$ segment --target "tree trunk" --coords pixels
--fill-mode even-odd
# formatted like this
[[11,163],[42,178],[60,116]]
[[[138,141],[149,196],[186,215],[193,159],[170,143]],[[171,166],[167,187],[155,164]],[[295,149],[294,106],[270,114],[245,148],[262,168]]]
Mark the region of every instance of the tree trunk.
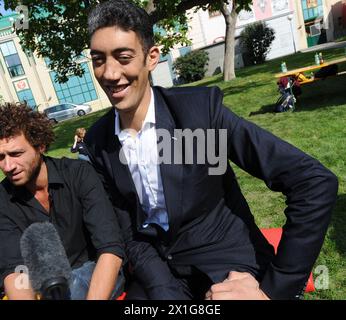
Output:
[[237,18],[238,15],[236,11],[236,5],[234,0],[231,1],[232,9],[230,12],[226,3],[222,4],[221,11],[225,19],[226,27],[225,45],[224,62],[223,67],[224,77],[224,81],[228,81],[233,79],[236,77],[235,72],[235,34]]

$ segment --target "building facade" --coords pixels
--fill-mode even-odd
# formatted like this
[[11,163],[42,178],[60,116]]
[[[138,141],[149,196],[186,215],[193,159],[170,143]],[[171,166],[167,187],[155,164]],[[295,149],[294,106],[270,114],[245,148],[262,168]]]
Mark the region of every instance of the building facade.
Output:
[[[276,37],[267,56],[268,60],[294,53],[319,44],[332,41],[346,35],[346,0],[253,0],[250,11],[240,11],[236,26],[236,35],[235,64],[236,68],[244,66],[242,51],[237,44],[240,33],[247,25],[257,21],[265,21],[275,32]],[[172,50],[170,55],[161,60],[159,70],[169,70],[172,63],[176,58],[191,50],[200,49],[208,51],[210,59],[207,74],[212,75],[223,70],[225,25],[224,18],[220,12],[214,12],[199,10],[195,13],[193,9],[189,13],[190,19],[189,26],[189,37],[192,41],[192,46],[183,48],[177,47]],[[153,79],[155,84],[164,83],[168,86],[174,83],[174,71],[163,73],[153,73]]]
[[49,69],[48,65],[49,63],[48,59],[40,58],[29,52],[25,52],[19,43],[19,39],[13,31],[12,24],[17,14],[12,14],[0,19],[0,90],[1,102],[13,102],[26,101],[32,108],[36,107],[41,111],[49,106],[67,102],[78,104],[89,104],[94,111],[100,109],[110,106],[110,102],[105,94],[98,84],[93,74],[91,61],[88,57],[83,58],[78,61],[82,66],[85,72],[82,77],[71,75],[66,83],[58,83],[55,79],[55,72]]
[[346,36],[346,0],[301,0],[295,1],[296,29],[296,36],[297,36],[300,49],[303,49],[327,42],[333,41]]

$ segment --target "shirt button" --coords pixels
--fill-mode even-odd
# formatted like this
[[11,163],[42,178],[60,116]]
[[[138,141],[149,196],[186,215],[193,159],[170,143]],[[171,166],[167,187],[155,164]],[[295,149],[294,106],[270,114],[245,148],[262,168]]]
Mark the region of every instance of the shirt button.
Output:
[[167,258],[168,260],[172,260],[173,259],[172,255],[168,255]]

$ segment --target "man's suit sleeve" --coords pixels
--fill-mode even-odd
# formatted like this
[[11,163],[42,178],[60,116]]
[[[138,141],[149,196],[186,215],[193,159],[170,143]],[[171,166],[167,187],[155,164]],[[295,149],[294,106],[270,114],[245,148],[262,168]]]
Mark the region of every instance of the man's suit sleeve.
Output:
[[222,95],[219,89],[213,87],[210,98],[210,119],[212,128],[221,129],[227,129],[227,150],[228,158],[242,169],[265,182],[269,189],[282,192],[287,197],[285,213],[287,220],[283,228],[283,233],[277,254],[267,270],[260,284],[261,289],[272,299],[287,299],[299,297],[304,290],[304,286],[321,249],[336,199],[338,184],[336,176],[319,162],[296,148],[261,128],[237,116],[228,109],[222,105]]

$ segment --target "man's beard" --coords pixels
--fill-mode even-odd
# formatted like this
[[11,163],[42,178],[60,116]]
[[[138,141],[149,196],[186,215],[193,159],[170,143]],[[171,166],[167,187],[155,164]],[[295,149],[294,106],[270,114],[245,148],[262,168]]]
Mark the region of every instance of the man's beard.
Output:
[[42,156],[40,153],[38,156],[33,159],[31,166],[28,170],[27,172],[26,179],[25,181],[16,183],[17,182],[13,182],[11,183],[17,187],[24,186],[28,186],[33,184],[37,178],[40,172],[42,166],[43,160]]
[[40,172],[42,165],[43,161],[42,156],[40,153],[38,159],[35,158],[33,165],[28,173],[28,182],[27,180],[26,184],[32,184],[37,178]]

